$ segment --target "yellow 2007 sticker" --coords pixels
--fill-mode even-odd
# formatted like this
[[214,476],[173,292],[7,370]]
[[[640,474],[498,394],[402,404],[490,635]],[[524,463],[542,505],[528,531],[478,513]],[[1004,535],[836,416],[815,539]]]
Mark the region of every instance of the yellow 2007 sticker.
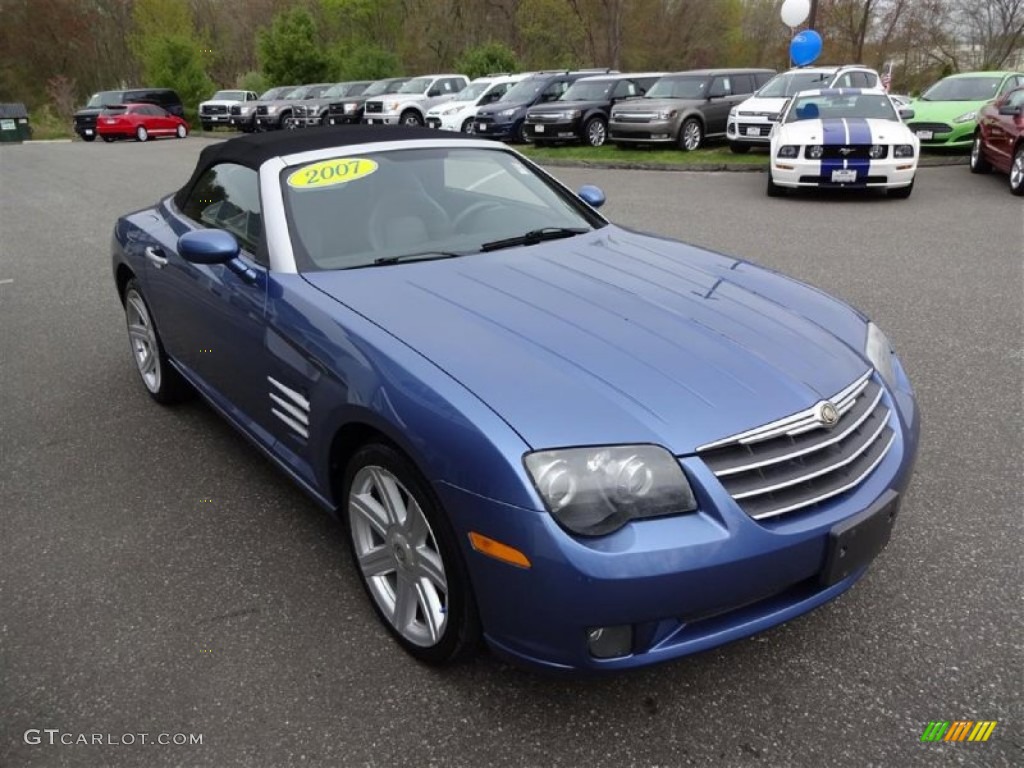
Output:
[[293,172],[287,178],[288,185],[299,189],[316,188],[337,185],[360,179],[370,175],[377,171],[378,165],[375,161],[364,158],[337,158],[311,164]]

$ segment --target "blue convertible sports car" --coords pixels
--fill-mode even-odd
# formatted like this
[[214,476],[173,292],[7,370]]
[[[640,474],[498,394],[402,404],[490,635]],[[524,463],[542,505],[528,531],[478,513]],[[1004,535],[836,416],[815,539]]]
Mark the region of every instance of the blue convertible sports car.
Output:
[[751,263],[612,225],[596,212],[605,197],[594,186],[572,193],[517,152],[488,141],[440,137],[428,129],[356,127],[333,130],[247,136],[204,148],[190,181],[174,195],[116,222],[112,266],[140,379],[156,401],[168,404],[196,391],[321,504],[344,520],[358,574],[378,615],[400,644],[421,661],[444,664],[486,643],[505,657],[551,669],[614,670],[664,661],[752,634],[820,606],[852,586],[886,544],[917,454],[919,419],[911,386],[885,335],[858,312],[821,292]]

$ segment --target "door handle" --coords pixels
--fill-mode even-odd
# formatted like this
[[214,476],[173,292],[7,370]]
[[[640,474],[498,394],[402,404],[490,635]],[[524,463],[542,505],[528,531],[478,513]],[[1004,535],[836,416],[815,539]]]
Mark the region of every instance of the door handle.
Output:
[[164,253],[162,249],[158,247],[150,246],[144,249],[145,257],[158,268],[161,268],[168,263],[168,259],[163,255]]

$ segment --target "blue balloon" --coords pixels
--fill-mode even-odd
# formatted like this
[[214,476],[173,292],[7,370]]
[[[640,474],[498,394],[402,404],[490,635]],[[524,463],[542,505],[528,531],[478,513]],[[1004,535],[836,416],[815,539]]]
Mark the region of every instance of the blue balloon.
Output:
[[813,30],[805,30],[793,37],[790,47],[790,57],[795,66],[805,66],[814,62],[821,53],[823,45],[822,37]]

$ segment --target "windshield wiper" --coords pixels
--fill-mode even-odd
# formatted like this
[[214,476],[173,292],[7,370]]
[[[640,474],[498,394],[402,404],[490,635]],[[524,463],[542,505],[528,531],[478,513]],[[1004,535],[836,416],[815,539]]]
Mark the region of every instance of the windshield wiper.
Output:
[[425,261],[464,256],[468,254],[462,252],[444,251],[426,251],[378,258],[372,262],[372,266],[383,266],[396,264],[402,262],[421,261]]
[[570,237],[590,231],[586,228],[572,227],[545,227],[529,231],[522,235],[494,241],[482,244],[480,251],[486,252],[511,247],[525,245],[534,245],[546,240],[550,240]]

